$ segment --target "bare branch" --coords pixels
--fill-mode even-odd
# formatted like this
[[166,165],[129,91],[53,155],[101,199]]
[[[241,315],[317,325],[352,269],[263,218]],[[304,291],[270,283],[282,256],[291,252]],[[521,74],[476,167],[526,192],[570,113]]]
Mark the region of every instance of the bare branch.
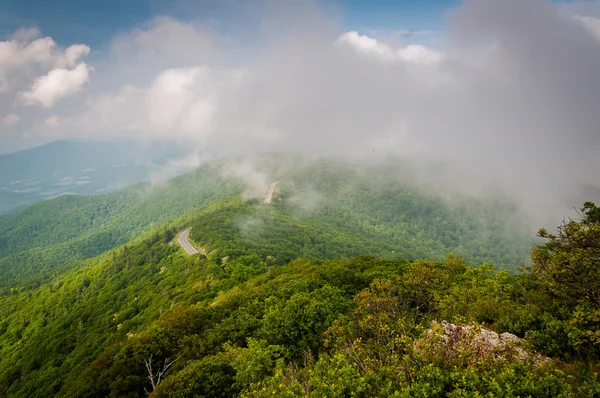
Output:
[[155,391],[156,387],[154,379],[155,378],[153,373],[152,366],[152,353],[147,361],[146,359],[145,361],[145,365],[148,372],[148,377],[151,383],[153,391]]
[[156,384],[158,385],[159,384],[161,379],[164,374],[174,362],[175,362],[180,358],[178,357],[172,361],[168,363],[167,363],[166,359],[162,370],[162,371],[159,372],[158,377]]
[[152,387],[152,391],[156,391],[156,388],[159,384],[163,376],[171,366],[174,363],[180,358],[178,357],[173,360],[169,362],[165,359],[162,370],[158,371],[158,374],[154,374],[152,367],[152,353],[149,358],[145,360],[145,364],[148,374],[148,379],[150,380]]

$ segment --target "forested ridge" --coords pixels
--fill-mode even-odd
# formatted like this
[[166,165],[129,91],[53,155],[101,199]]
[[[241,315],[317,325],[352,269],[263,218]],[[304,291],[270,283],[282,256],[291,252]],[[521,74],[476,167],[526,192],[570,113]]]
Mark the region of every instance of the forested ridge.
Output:
[[[505,220],[510,208],[498,212],[484,203],[470,202],[450,204],[384,176],[358,170],[342,163],[324,165],[318,162],[271,175],[271,180],[282,177],[271,205],[262,204],[261,197],[250,195],[242,181],[206,167],[187,177],[197,196],[163,214],[164,223],[150,222],[153,212],[164,210],[174,192],[157,190],[141,208],[125,197],[134,193],[130,189],[100,198],[65,198],[26,209],[24,222],[2,230],[1,235],[18,256],[36,249],[50,253],[74,243],[71,237],[95,232],[94,224],[77,217],[110,197],[132,216],[127,225],[116,210],[103,219],[113,230],[140,236],[111,241],[113,248],[96,257],[60,265],[34,284],[25,271],[0,288],[0,397],[153,397],[310,396],[314,397],[465,396],[599,396],[600,312],[598,263],[600,256],[600,210],[590,202],[582,206],[580,220],[568,221],[554,233],[541,229],[537,238],[518,235]],[[520,345],[487,351],[478,337],[481,330],[515,334]],[[206,249],[207,255],[188,256],[176,243],[176,234],[190,226],[193,243]],[[19,247],[18,236],[31,233],[36,222],[47,227],[32,238],[38,248]],[[56,227],[43,224],[46,217],[56,217]],[[455,333],[448,334],[445,321],[458,326]],[[517,269],[532,246],[531,260]]]
[[[271,160],[262,167],[271,180],[285,176],[279,185],[274,207],[278,210],[266,233],[293,246],[286,255],[278,260],[280,264],[300,256],[327,258],[368,254],[391,258],[428,259],[442,259],[448,253],[460,254],[470,263],[492,262],[501,268],[515,269],[521,261],[525,260],[534,241],[505,217],[512,215],[497,203],[486,201],[465,201],[452,205],[432,195],[425,194],[375,169],[360,170],[352,163],[328,161],[305,162],[298,165],[282,163],[281,156],[273,155]],[[88,197],[66,196],[39,203],[17,212],[0,216],[0,286],[26,279],[34,286],[61,272],[75,261],[93,257],[130,240],[146,230],[203,205],[241,193],[248,189],[248,184],[241,178],[227,173],[227,162],[221,161],[202,167],[192,173],[153,185],[145,183],[105,195]],[[257,234],[269,213],[247,204],[244,209],[230,210],[239,213],[236,225],[231,225],[218,247],[233,246],[232,236],[244,231],[252,231],[246,240],[256,247],[260,246]],[[215,235],[213,222],[200,220],[193,234]],[[325,240],[335,242],[331,249],[321,246]]]
[[107,250],[129,241],[149,228],[181,215],[189,210],[242,191],[242,185],[234,180],[223,178],[217,167],[205,166],[192,173],[153,185],[145,183],[105,195],[87,197],[79,196],[65,196],[33,205],[21,211],[0,216],[0,285],[14,282],[26,278],[38,277],[58,267],[63,269],[75,261],[97,256]]
[[499,268],[514,271],[527,259],[535,240],[523,233],[513,220],[507,221],[511,214],[485,202],[467,201],[456,204],[449,204],[434,196],[424,194],[411,187],[370,171],[361,173],[345,164],[314,163],[288,174],[278,185],[278,193],[269,206],[258,206],[258,201],[245,201],[234,198],[193,221],[191,237],[211,249],[215,249],[224,256],[237,255],[247,252],[273,257],[274,264],[284,264],[298,257],[315,258],[350,258],[365,254],[390,258],[443,260],[447,254],[456,254],[466,259],[469,264],[493,263]]
[[[486,264],[474,269],[454,255],[441,262],[380,259],[362,256],[351,260],[319,260],[297,259],[279,267],[258,253],[230,253],[226,261],[217,250],[207,256],[187,256],[171,241],[181,224],[168,224],[94,260],[33,291],[2,290],[2,320],[0,324],[0,394],[4,396],[152,396],[157,397],[224,396],[470,396],[476,392],[501,396],[596,396],[600,391],[597,373],[598,347],[598,301],[584,293],[600,287],[595,260],[598,246],[581,249],[574,246],[581,238],[598,239],[600,228],[597,207],[587,203],[583,221],[568,223],[555,235],[540,231],[550,241],[534,250],[531,272],[514,276]],[[542,356],[520,357],[510,350],[497,355],[482,355],[471,335],[459,335],[452,344],[445,344],[437,321],[474,325],[527,338],[525,348]],[[569,259],[589,260],[572,266],[571,286],[567,291],[559,283]],[[226,204],[218,204],[189,215],[179,223],[201,218]]]

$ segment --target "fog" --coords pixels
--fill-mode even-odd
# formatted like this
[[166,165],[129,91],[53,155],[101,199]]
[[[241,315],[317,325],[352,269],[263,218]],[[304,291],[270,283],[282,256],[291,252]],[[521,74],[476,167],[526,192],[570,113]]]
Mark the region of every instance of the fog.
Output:
[[[386,34],[376,37],[342,27],[334,8],[316,2],[264,1],[235,11],[246,15],[246,27],[229,33],[213,21],[186,22],[163,16],[114,37],[106,54],[95,58],[89,81],[78,93],[63,93],[67,100],[45,91],[41,105],[53,104],[51,115],[37,118],[32,102],[37,90],[32,87],[23,106],[28,116],[27,126],[10,116],[4,125],[11,127],[3,140],[14,142],[26,132],[29,142],[69,137],[165,139],[185,142],[192,154],[172,163],[176,173],[210,159],[234,154],[285,151],[346,158],[371,164],[384,163],[398,169],[399,178],[447,197],[498,195],[516,201],[520,210],[537,224],[554,225],[585,200],[599,200],[600,132],[600,9],[597,2],[555,4],[542,0],[466,0],[447,15],[449,28],[436,48],[425,47],[416,37],[406,37],[399,43]],[[228,173],[266,184],[266,176],[242,162]],[[22,98],[25,89],[14,88],[16,98]],[[167,169],[162,176],[175,173]]]

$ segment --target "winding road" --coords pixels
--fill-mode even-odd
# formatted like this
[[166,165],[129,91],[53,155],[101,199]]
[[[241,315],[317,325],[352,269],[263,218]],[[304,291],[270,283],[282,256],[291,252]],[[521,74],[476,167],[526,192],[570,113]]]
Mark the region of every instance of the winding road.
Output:
[[[188,239],[191,227],[182,231],[177,237],[177,242],[184,250],[188,255],[202,254],[206,255],[206,251],[202,248],[197,249],[190,243]],[[277,181],[272,183],[268,186],[266,194],[262,204],[269,204],[271,203],[274,192],[279,181]]]
[[270,204],[276,187],[279,181],[278,181],[271,183],[268,187],[267,192],[264,199],[263,204]]
[[201,247],[200,250],[196,249],[188,240],[189,232],[190,234],[191,227],[190,227],[181,232],[177,237],[177,241],[180,246],[190,255],[192,255],[202,253],[200,254],[205,254],[205,250]]

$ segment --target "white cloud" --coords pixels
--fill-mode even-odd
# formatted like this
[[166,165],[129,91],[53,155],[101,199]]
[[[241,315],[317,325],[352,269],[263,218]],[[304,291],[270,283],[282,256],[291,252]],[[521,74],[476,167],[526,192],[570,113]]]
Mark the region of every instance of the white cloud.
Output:
[[[53,69],[68,68],[75,68],[81,58],[89,54],[90,48],[83,44],[74,44],[65,49],[58,47],[51,37],[41,37],[41,32],[36,28],[23,28],[13,34],[9,41],[0,41],[0,93],[7,93],[12,96],[25,89],[32,79],[41,76]],[[8,95],[0,100],[0,106],[6,106],[9,102]]]
[[215,132],[212,124],[218,110],[231,98],[235,95],[236,87],[244,81],[246,74],[237,70],[217,70],[204,66],[185,68],[170,68],[158,74],[148,86],[142,87],[128,85],[113,94],[104,94],[88,104],[86,112],[72,118],[67,122],[78,131],[103,132],[107,131],[132,134],[138,134],[147,139],[167,137],[171,139],[189,139],[202,143]]
[[149,122],[159,128],[172,128],[176,124],[180,122],[183,114],[187,109],[194,96],[193,89],[196,82],[200,75],[210,73],[208,69],[198,68],[179,68],[167,70],[158,75],[147,92],[146,99],[146,106],[149,112]]
[[434,65],[442,61],[443,55],[422,45],[414,45],[414,44],[398,50],[397,54],[400,59],[417,64],[430,65]]
[[41,37],[41,32],[38,28],[34,27],[28,28],[22,28],[18,30],[12,35],[11,40],[19,42],[28,43],[37,38]]
[[169,17],[158,17],[128,32],[124,32],[118,35],[112,40],[108,55],[106,67],[117,73],[113,73],[113,79],[107,84],[134,84],[138,85],[146,83],[162,71],[173,68],[197,67],[202,65],[213,66],[220,64],[224,52],[216,46],[223,44],[206,25],[187,23]]
[[74,67],[80,59],[80,58],[89,54],[90,48],[83,44],[75,44],[70,46],[65,49],[58,48],[53,39],[49,37],[37,38],[41,32],[36,28],[18,30],[10,41],[0,41],[0,77],[5,77],[10,71],[17,71],[21,68],[27,68],[39,66],[60,68],[67,67]]
[[46,75],[36,78],[29,90],[21,93],[20,97],[24,105],[40,105],[48,108],[53,106],[59,100],[73,95],[81,90],[82,86],[89,81],[90,68],[86,63],[81,63],[71,70],[61,68],[53,69]]
[[392,61],[396,59],[396,55],[392,48],[379,42],[375,39],[365,35],[360,35],[355,31],[351,31],[343,34],[338,37],[337,42],[339,44],[345,44],[350,46],[362,53],[376,56],[386,61]]
[[[277,9],[264,13],[260,27],[266,27],[260,41],[242,37],[216,37],[210,29],[172,19],[157,19],[114,39],[105,59],[99,60],[84,103],[71,101],[68,108],[54,110],[61,126],[53,132],[42,123],[33,123],[32,141],[46,133],[105,137],[109,134],[138,138],[191,139],[199,153],[224,154],[239,151],[287,150],[381,158],[390,153],[419,160],[416,179],[428,186],[439,186],[441,190],[481,191],[491,187],[522,201],[532,213],[575,206],[582,186],[599,187],[600,141],[598,136],[600,92],[598,43],[581,27],[581,21],[557,12],[555,3],[543,1],[505,0],[464,0],[453,14],[443,52],[432,50],[440,46],[403,34],[400,47],[393,38],[348,32],[339,35],[339,25],[325,13],[314,16],[315,2],[267,2]],[[66,61],[63,72],[88,51],[79,46]],[[48,94],[34,103],[47,105],[57,100]],[[52,56],[43,64],[52,69],[58,57]],[[26,44],[14,43],[21,53]],[[595,26],[594,19],[584,19],[589,26]]]
[[380,42],[376,39],[365,35],[360,35],[355,31],[351,31],[340,35],[336,41],[337,44],[347,45],[360,53],[376,57],[383,61],[390,62],[402,61],[424,65],[434,65],[438,63],[443,59],[443,55],[433,50],[422,45],[412,44],[397,50],[392,49],[389,45]]
[[20,116],[14,113],[10,113],[6,115],[1,119],[0,120],[0,124],[4,125],[5,126],[11,126],[16,124],[21,120]]
[[1,76],[0,77],[0,94],[9,90],[9,85],[7,79]]
[[56,44],[50,37],[44,37],[26,43],[16,40],[0,42],[0,76],[4,76],[9,72],[13,70],[35,64],[47,63],[52,59]]
[[80,59],[81,58],[88,55],[90,51],[90,47],[82,44],[76,44],[70,46],[64,50],[64,53],[57,55],[53,65],[57,68],[61,68],[68,67],[70,68],[75,67]]

